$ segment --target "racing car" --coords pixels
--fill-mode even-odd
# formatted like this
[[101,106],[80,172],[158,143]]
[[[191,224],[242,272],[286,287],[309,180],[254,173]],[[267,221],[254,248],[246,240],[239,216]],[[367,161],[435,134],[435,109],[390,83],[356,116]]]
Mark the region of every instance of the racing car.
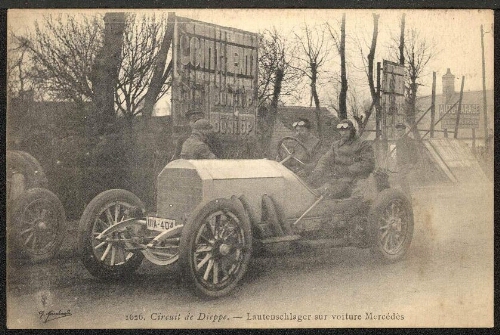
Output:
[[38,160],[27,152],[15,150],[6,150],[6,187],[7,215],[7,238],[8,251],[23,257],[33,263],[46,261],[54,257],[58,252],[64,240],[66,233],[66,215],[62,204],[58,197],[48,189],[48,180],[43,169]]
[[177,262],[185,282],[197,295],[206,298],[220,298],[232,292],[245,274],[251,258],[257,251],[270,246],[285,245],[291,253],[295,246],[327,245],[332,246],[352,246],[371,249],[375,257],[388,262],[398,261],[407,254],[413,236],[413,214],[410,200],[401,192],[390,187],[383,173],[375,172],[361,182],[363,192],[355,192],[347,199],[327,199],[319,194],[283,163],[298,159],[292,150],[286,149],[278,161],[265,159],[211,160],[174,160],[167,164],[157,177],[156,213],[146,213],[144,203],[131,192],[121,189],[108,190],[95,197],[86,207],[79,223],[78,247],[84,266],[94,276],[102,279],[123,278],[132,274],[145,258],[156,265],[167,266]]

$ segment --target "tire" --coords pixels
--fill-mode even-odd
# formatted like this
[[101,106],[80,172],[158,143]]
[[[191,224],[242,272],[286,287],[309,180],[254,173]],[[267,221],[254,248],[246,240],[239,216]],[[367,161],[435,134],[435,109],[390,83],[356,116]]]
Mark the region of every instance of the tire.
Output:
[[[182,232],[180,246],[179,264],[186,284],[192,289],[197,296],[209,299],[223,297],[233,290],[246,272],[252,253],[252,233],[249,219],[242,206],[233,200],[225,199],[217,199],[206,203],[202,203],[194,210]],[[224,225],[220,227],[221,219]],[[212,228],[216,232],[215,236]]]
[[7,155],[7,159],[11,158],[11,165],[7,163],[9,168],[13,168],[23,173],[28,183],[28,188],[48,188],[48,180],[46,176],[45,172],[43,168],[37,159],[28,153],[24,151],[9,151]]
[[386,262],[395,262],[400,260],[405,257],[410,246],[413,234],[414,225],[413,214],[411,203],[402,192],[392,189],[386,189],[379,193],[370,210],[368,225],[371,250],[375,257]]
[[[122,279],[131,274],[139,267],[144,257],[141,252],[132,252],[125,249],[123,244],[117,243],[116,244],[96,241],[94,236],[104,230],[107,223],[114,224],[131,217],[130,211],[139,208],[144,211],[145,206],[139,198],[132,193],[128,191],[120,189],[112,189],[99,194],[87,205],[79,222],[78,250],[83,263],[87,270],[95,277],[102,279]],[[129,233],[119,233],[119,238],[130,238]]]
[[39,188],[33,188],[22,193],[13,203],[13,210],[9,215],[9,236],[15,249],[19,251],[22,255],[34,263],[45,261],[55,256],[59,250],[66,234],[66,219],[64,209],[60,201],[56,195],[47,189]]
[[[7,151],[6,159],[7,171],[7,187],[8,191],[7,198],[8,202],[12,201],[24,191],[34,188],[48,188],[48,180],[40,164],[34,157],[23,151]],[[19,174],[23,176],[24,184],[21,191],[16,194],[11,194],[10,190],[19,189],[19,187],[15,187],[11,184],[14,178],[11,177],[15,174]]]
[[31,165],[32,171],[33,169],[38,180],[37,183],[39,184],[35,187],[45,188],[48,188],[48,179],[46,176],[45,170],[44,169],[38,160],[33,156],[27,152],[23,151],[16,151],[25,159]]

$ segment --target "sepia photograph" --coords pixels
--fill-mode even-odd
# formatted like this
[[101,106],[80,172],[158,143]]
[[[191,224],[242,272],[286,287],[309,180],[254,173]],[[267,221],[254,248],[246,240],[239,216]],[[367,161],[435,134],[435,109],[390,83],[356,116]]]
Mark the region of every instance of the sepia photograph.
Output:
[[113,329],[366,328],[489,328],[494,326],[494,11],[480,9],[52,9],[11,9],[7,10],[6,207],[6,323],[8,329]]

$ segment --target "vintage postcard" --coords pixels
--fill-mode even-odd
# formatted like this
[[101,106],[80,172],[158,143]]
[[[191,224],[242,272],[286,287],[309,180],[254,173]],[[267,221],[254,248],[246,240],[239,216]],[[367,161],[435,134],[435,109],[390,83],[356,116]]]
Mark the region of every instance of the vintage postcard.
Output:
[[204,328],[322,328],[493,327],[493,163],[494,105],[493,10],[213,9],[13,9],[8,11],[6,186],[7,190],[7,325],[8,329],[127,328],[195,329]]

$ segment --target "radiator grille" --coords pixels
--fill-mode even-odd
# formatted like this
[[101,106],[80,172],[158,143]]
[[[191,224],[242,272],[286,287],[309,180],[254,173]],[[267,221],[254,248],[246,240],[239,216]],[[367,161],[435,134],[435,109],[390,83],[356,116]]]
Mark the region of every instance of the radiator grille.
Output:
[[196,170],[183,168],[181,169],[170,168],[163,171],[158,177],[157,210],[157,214],[161,217],[183,221],[202,200],[202,180],[198,175]]

